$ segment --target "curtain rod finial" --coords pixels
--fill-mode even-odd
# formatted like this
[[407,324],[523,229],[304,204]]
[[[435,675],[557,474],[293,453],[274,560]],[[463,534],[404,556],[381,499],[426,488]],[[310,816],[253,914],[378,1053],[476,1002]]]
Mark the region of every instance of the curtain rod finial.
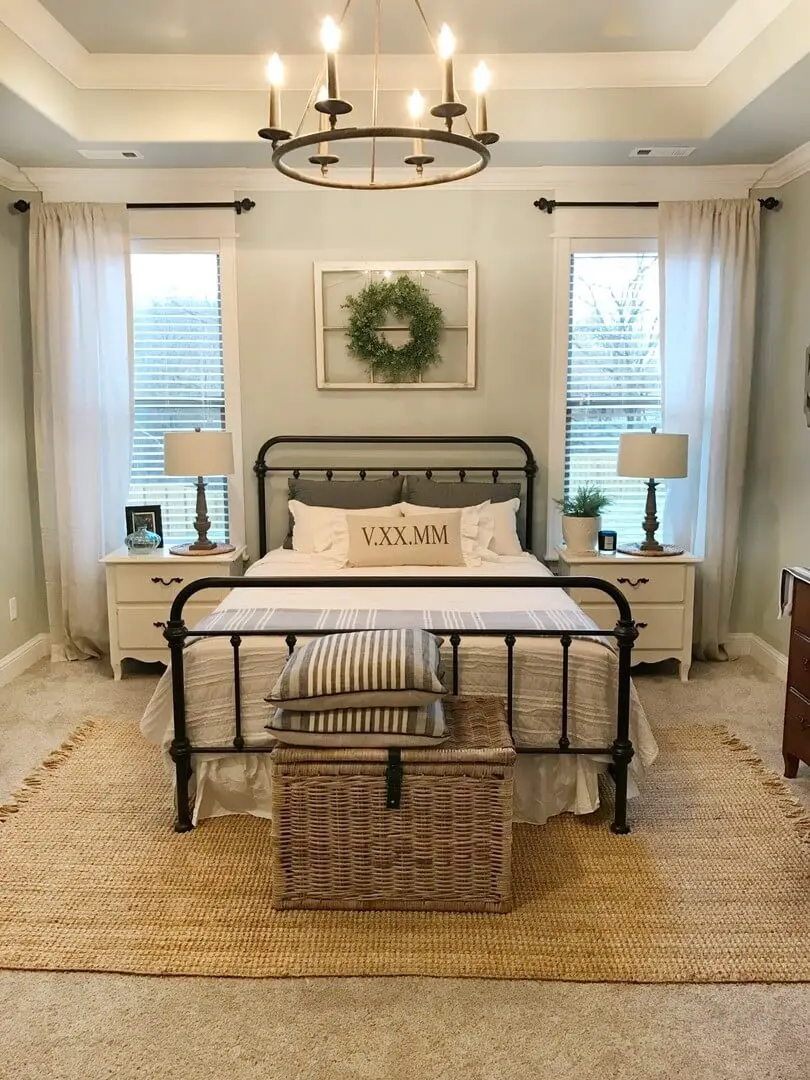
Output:
[[27,213],[30,209],[30,202],[21,199],[14,202],[10,207],[19,214]]

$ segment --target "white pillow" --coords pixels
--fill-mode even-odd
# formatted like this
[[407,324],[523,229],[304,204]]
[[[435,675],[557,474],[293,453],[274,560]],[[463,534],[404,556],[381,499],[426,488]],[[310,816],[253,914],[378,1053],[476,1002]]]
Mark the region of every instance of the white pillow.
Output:
[[494,535],[489,545],[490,549],[499,555],[510,556],[521,555],[523,550],[517,532],[517,516],[520,506],[520,498],[515,498],[504,502],[491,503],[491,507],[494,524]]
[[[461,540],[466,566],[479,566],[495,535],[495,519],[491,511],[493,506],[488,500],[475,506],[460,508],[461,512]],[[427,507],[404,502],[398,504],[403,516],[420,516],[440,512],[446,508]]]
[[347,515],[371,515],[398,518],[402,516],[399,504],[375,508],[349,510],[329,507],[312,507],[297,500],[290,500],[288,506],[293,518],[292,546],[295,551],[308,554],[325,554],[345,560],[348,555],[348,538]]

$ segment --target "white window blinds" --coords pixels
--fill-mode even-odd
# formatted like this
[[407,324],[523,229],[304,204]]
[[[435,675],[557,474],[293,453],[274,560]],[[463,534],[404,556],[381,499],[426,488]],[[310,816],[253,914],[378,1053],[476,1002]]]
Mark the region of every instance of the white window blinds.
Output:
[[[661,423],[661,375],[659,337],[659,294],[658,259],[655,253],[572,253],[571,262],[565,434],[564,489],[570,495],[581,484],[599,484],[613,500],[603,515],[603,528],[614,528],[625,543],[642,538],[641,528],[647,491],[644,481],[616,476],[619,435],[626,430],[646,430]],[[665,493],[661,486],[658,497],[659,518],[664,508]]]
[[[132,254],[134,378],[134,439],[129,501],[134,504],[160,504],[165,541],[174,543],[194,538],[195,479],[163,476],[163,435],[167,430],[224,429],[226,425],[219,256],[213,252],[146,252]],[[226,477],[207,479],[207,506],[212,525],[211,539],[228,539],[228,493]]]

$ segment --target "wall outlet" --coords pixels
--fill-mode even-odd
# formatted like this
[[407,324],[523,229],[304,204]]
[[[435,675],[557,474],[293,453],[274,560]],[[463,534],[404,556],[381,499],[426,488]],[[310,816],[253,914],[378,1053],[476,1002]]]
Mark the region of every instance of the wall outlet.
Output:
[[10,621],[15,621],[18,617],[17,597],[11,597],[8,602],[9,610],[9,617]]

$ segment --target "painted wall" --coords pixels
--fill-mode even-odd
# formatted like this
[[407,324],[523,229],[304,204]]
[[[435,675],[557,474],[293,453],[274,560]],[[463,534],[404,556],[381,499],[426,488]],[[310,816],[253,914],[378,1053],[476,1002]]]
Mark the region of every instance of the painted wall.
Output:
[[[0,560],[0,658],[47,628],[37,506],[31,411],[31,360],[27,254],[27,220],[22,217],[0,211],[0,524],[3,534],[3,551]],[[18,619],[12,623],[9,618],[9,597],[17,597]],[[14,201],[15,195],[3,191],[2,207]]]
[[[252,461],[261,442],[274,433],[335,434],[386,433],[517,434],[529,441],[542,465],[537,488],[536,546],[544,544],[548,415],[552,296],[552,219],[534,210],[529,192],[423,191],[413,192],[294,192],[253,194],[258,205],[238,222],[237,263],[245,481],[248,541],[255,544],[257,529]],[[317,391],[315,381],[312,263],[341,260],[477,260],[478,268],[478,385],[476,390],[408,391]]]
[[778,192],[784,206],[778,213],[763,215],[763,242],[761,259],[758,336],[755,364],[740,557],[732,625],[738,632],[753,632],[781,651],[787,652],[789,623],[777,620],[777,592],[779,569],[785,565],[810,565],[810,432],[804,414],[804,359],[810,340],[810,174],[806,174]]

